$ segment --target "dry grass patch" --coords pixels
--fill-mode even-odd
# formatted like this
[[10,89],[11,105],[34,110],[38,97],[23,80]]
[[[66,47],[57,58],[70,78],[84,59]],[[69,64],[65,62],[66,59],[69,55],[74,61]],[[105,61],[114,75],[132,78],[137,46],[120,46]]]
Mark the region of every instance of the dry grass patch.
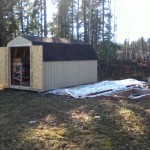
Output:
[[149,146],[150,141],[149,137],[150,133],[150,115],[148,110],[150,109],[150,103],[149,99],[142,99],[137,101],[133,101],[124,99],[119,99],[104,97],[91,98],[79,100],[64,96],[57,96],[53,95],[45,96],[32,92],[12,90],[1,90],[0,95],[0,149],[5,150],[30,150],[60,150],[58,149],[79,150],[124,150],[128,149],[131,150],[138,149],[149,150],[150,144]]

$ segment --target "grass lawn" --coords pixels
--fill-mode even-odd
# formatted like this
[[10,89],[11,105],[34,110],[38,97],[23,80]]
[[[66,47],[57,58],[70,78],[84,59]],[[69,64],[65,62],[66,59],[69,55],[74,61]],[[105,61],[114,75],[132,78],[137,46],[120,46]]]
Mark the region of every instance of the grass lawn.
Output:
[[90,98],[84,99],[76,99],[66,96],[58,96],[52,95],[44,96],[38,93],[24,91],[20,91],[7,89],[7,90],[0,90],[0,150],[62,150],[60,149],[69,150],[150,150],[150,99],[146,98],[136,100],[121,99],[105,97]]

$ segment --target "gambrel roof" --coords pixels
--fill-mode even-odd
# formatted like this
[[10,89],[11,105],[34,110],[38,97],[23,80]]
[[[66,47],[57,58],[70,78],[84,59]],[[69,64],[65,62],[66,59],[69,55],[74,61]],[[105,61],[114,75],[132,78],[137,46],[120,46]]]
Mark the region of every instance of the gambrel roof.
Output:
[[75,40],[71,41],[64,38],[48,38],[44,37],[28,36],[20,36],[23,38],[29,41],[33,44],[31,45],[42,45],[43,47],[43,61],[67,61],[84,60],[97,60],[97,57],[94,49],[91,45],[87,44],[83,43],[85,42]]

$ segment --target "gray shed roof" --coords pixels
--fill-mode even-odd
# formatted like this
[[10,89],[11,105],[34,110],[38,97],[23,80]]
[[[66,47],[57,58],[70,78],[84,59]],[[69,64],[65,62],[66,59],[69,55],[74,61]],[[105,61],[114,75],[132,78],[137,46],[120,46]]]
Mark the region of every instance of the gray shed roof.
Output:
[[49,38],[41,37],[27,36],[23,36],[23,37],[32,42],[33,45],[42,45],[43,47],[43,60],[46,61],[65,61],[82,60],[97,60],[97,57],[95,52],[92,46],[83,42],[79,41],[76,40],[72,41],[62,38]]

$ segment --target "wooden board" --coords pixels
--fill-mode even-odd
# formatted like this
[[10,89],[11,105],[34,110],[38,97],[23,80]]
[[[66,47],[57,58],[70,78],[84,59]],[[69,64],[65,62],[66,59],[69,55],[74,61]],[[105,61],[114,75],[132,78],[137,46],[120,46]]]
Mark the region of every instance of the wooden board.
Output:
[[0,47],[0,85],[6,87],[8,86],[8,49],[5,47]]
[[32,87],[34,91],[35,90],[39,91],[43,89],[43,47],[41,46],[33,46],[31,47],[31,51],[30,55],[31,59],[30,65],[31,69],[30,74],[31,72],[31,89]]

